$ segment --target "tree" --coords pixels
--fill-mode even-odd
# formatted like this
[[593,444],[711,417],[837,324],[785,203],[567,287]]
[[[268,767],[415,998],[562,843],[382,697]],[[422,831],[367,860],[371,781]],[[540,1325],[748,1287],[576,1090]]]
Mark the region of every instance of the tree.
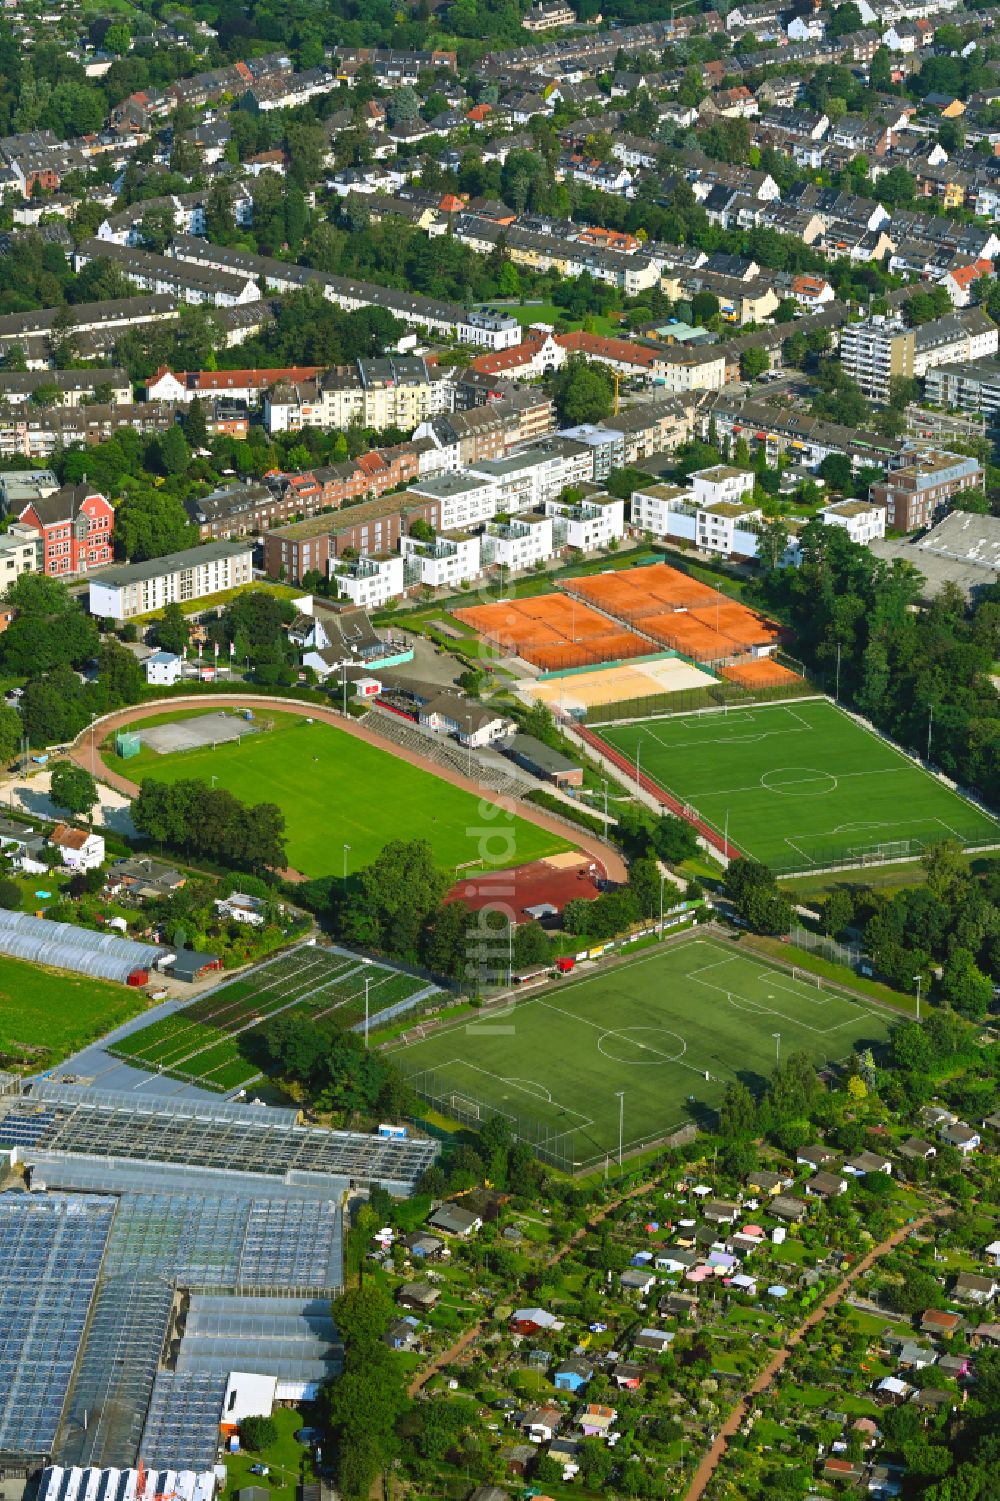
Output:
[[21,909],[22,893],[16,881],[8,876],[0,876],[0,908],[7,910],[17,911]]
[[[116,556],[134,561],[144,561],[184,549],[197,541],[197,533],[180,499],[175,495],[131,484],[116,507],[114,536]],[[188,448],[181,432],[177,429],[181,442]]]
[[347,1290],[333,1302],[332,1309],[334,1323],[352,1363],[363,1358],[365,1353],[380,1344],[393,1312],[391,1300],[381,1286],[369,1280],[358,1287]]
[[887,92],[892,88],[892,61],[889,47],[883,44],[877,47],[873,56],[869,73],[869,84],[872,91]]
[[20,746],[23,729],[21,715],[12,706],[0,701],[0,765],[8,765],[17,754]]
[[197,450],[206,448],[208,444],[208,431],[204,405],[200,397],[195,396],[188,405],[184,421],[184,428],[187,442],[192,450]]
[[964,948],[955,948],[945,967],[941,983],[942,993],[958,1012],[972,1020],[980,1020],[986,1013],[992,1001],[992,984],[988,976],[979,969],[972,954]]
[[696,293],[691,300],[691,306],[692,318],[698,323],[704,325],[714,318],[718,318],[720,311],[720,304],[718,298],[711,291],[703,290]]
[[105,692],[108,708],[139,702],[145,683],[144,673],[135,655],[115,640],[108,640],[102,643],[98,657],[98,682]]
[[753,930],[763,934],[787,934],[791,926],[793,911],[789,898],[777,888],[771,890],[758,886],[750,891],[742,907],[742,914]]
[[751,381],[758,378],[770,368],[770,358],[768,353],[763,349],[751,347],[742,352],[740,358],[740,368],[741,378],[745,381]]
[[836,937],[844,931],[854,918],[854,900],[849,890],[838,886],[822,906],[822,918],[824,931],[831,937]]
[[180,605],[174,601],[165,606],[162,618],[157,622],[155,627],[157,644],[163,650],[179,655],[184,655],[190,640],[191,627]]
[[99,799],[96,782],[89,772],[69,761],[59,761],[54,766],[51,777],[50,794],[57,806],[67,809],[72,814],[81,816],[88,815]]
[[169,476],[181,474],[187,469],[191,460],[191,451],[183,430],[180,424],[174,422],[160,437],[157,444],[158,461],[163,473]]
[[763,521],[758,527],[757,557],[762,568],[772,572],[780,566],[788,548],[790,533],[788,526],[781,518]]
[[961,894],[968,882],[968,863],[959,841],[946,839],[931,845],[921,858],[928,889],[943,902],[951,903]]
[[580,355],[572,355],[553,379],[553,395],[561,420],[568,425],[597,422],[611,413],[613,405],[613,384],[609,375],[603,368],[591,364]]
[[659,819],[652,832],[651,840],[654,851],[661,860],[671,864],[677,864],[695,855],[698,850],[698,842],[694,828],[685,820],[665,813]]
[[539,921],[518,924],[513,935],[513,957],[515,965],[520,969],[527,966],[547,962],[550,958],[550,939]]
[[719,1129],[721,1134],[728,1139],[739,1139],[752,1137],[756,1133],[757,1109],[753,1097],[746,1085],[739,1081],[732,1081],[727,1087],[726,1093],[719,1112]]
[[842,454],[828,454],[822,461],[819,467],[820,474],[830,488],[842,494],[847,494],[851,486],[852,476],[852,470],[849,458]]
[[801,369],[807,356],[807,347],[805,335],[797,331],[788,336],[783,342],[782,349],[783,363],[788,366]]
[[277,1425],[271,1416],[258,1415],[241,1418],[239,1425],[241,1442],[245,1448],[255,1452],[266,1450],[278,1442],[279,1434]]
[[345,908],[343,923],[344,936],[359,944],[402,956],[417,957],[425,929],[438,907],[449,883],[447,875],[435,866],[432,848],[427,841],[389,841],[373,863],[360,871]]

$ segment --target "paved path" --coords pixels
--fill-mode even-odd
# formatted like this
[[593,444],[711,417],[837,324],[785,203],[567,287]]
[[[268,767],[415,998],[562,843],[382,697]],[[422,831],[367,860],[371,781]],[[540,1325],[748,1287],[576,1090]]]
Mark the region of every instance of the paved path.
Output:
[[[172,709],[226,707],[251,707],[257,710],[298,714],[332,725],[354,737],[489,802],[507,806],[506,801],[460,773],[379,737],[365,726],[335,710],[290,699],[242,693],[167,698],[120,710],[83,731],[68,751],[71,758],[89,772],[96,763],[101,781],[130,797],[137,795],[138,785],[107,766],[100,752],[101,743],[119,728],[145,718],[160,715]],[[613,882],[627,881],[627,868],[622,857],[605,843],[550,816],[530,803],[519,802],[512,810],[519,817],[577,846],[601,864]]]
[[822,1300],[801,1324],[788,1334],[785,1345],[758,1375],[747,1393],[736,1405],[726,1420],[711,1447],[702,1458],[685,1495],[685,1501],[700,1501],[721,1460],[730,1440],[737,1432],[753,1403],[752,1399],[766,1390],[786,1363],[792,1351],[804,1337],[844,1295],[847,1289],[877,1261],[895,1249],[906,1237],[926,1224],[933,1216],[928,1213],[913,1223],[901,1227],[867,1254]]

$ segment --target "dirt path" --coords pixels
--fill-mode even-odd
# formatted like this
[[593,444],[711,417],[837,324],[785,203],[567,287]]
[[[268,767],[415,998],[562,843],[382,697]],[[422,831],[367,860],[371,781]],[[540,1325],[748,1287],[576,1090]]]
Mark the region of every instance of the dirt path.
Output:
[[721,1460],[729,1441],[737,1432],[752,1405],[753,1399],[767,1389],[786,1363],[792,1351],[809,1331],[816,1325],[843,1296],[847,1289],[877,1261],[892,1251],[909,1235],[918,1230],[935,1216],[926,1214],[912,1224],[901,1227],[866,1255],[822,1300],[801,1324],[788,1334],[785,1345],[759,1374],[745,1396],[739,1401],[722,1426],[717,1437],[700,1462],[685,1495],[685,1501],[700,1501]]
[[662,1181],[662,1176],[652,1181],[646,1181],[602,1207],[600,1211],[590,1217],[585,1225],[573,1233],[569,1240],[546,1260],[545,1266],[549,1267],[558,1263],[599,1224],[623,1204],[658,1187]]
[[438,1355],[414,1377],[407,1389],[408,1397],[415,1398],[435,1374],[458,1358],[468,1349],[478,1336],[482,1329],[482,1323],[478,1321],[464,1332],[456,1342]]
[[580,829],[572,828],[529,803],[510,804],[458,772],[383,739],[362,724],[330,708],[251,693],[235,693],[166,698],[114,712],[81,733],[68,751],[72,761],[89,771],[99,761],[100,781],[130,797],[137,795],[138,785],[107,766],[101,754],[101,743],[116,730],[135,721],[158,715],[175,708],[242,707],[297,714],[332,725],[356,738],[491,803],[512,807],[519,817],[575,845],[601,864],[612,881],[623,882],[628,878],[625,862],[615,850]]

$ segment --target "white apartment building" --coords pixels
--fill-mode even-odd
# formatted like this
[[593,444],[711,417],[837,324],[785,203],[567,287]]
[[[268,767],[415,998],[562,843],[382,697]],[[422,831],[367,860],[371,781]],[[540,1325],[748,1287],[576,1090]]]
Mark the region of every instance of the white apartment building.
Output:
[[183,658],[168,651],[160,651],[155,653],[146,660],[145,665],[147,683],[156,685],[171,686],[180,681],[183,675]]
[[669,394],[682,394],[695,390],[722,390],[726,383],[726,359],[724,353],[717,353],[714,348],[693,350],[681,349],[667,351],[661,359],[655,382]]
[[690,492],[681,487],[664,484],[654,484],[643,489],[634,491],[631,498],[631,522],[633,526],[660,538],[681,534],[673,529],[671,518],[674,513],[691,516],[689,540],[694,540],[695,534],[694,517],[696,508],[692,508]]
[[726,557],[735,555],[754,558],[757,550],[757,526],[763,519],[762,510],[739,500],[711,499],[700,500],[694,491],[666,485],[655,485],[634,493],[632,499],[632,524],[665,540],[691,542],[702,550]]
[[915,330],[908,329],[900,319],[876,315],[864,321],[846,325],[841,329],[839,353],[843,369],[859,386],[865,395],[882,402],[889,400],[892,381],[897,378],[912,378],[916,372],[914,364],[916,340]]
[[496,480],[481,473],[477,470],[440,474],[417,480],[406,492],[407,498],[433,499],[439,506],[438,528],[442,534],[469,528],[491,519],[498,509],[499,486]]
[[610,543],[623,538],[625,529],[624,501],[607,495],[595,495],[575,504],[568,504],[552,499],[545,503],[546,514],[553,518],[553,538],[556,548],[568,546],[587,551],[608,547]]
[[4,592],[12,583],[24,573],[41,571],[43,564],[43,549],[41,532],[23,522],[13,522],[5,533],[0,535],[0,593]]
[[400,546],[406,566],[406,581],[420,584],[435,588],[445,586],[457,587],[464,582],[478,578],[482,571],[480,535],[460,531],[437,536],[433,541],[422,541],[408,534],[400,537]]
[[706,469],[693,472],[690,477],[693,500],[700,506],[726,502],[739,503],[754,487],[755,477],[752,472],[725,465],[717,465]]
[[365,555],[349,564],[346,572],[331,570],[331,576],[335,579],[339,597],[350,599],[355,606],[366,609],[377,608],[404,594],[404,558],[398,554]]
[[478,461],[469,467],[469,472],[492,480],[498,486],[498,509],[508,511],[532,509],[559,495],[564,488],[590,484],[593,479],[593,453],[589,446],[557,437],[538,441],[530,447],[497,459]]
[[763,513],[759,508],[734,501],[718,501],[697,508],[696,542],[701,549],[727,558],[735,554],[744,557],[756,557],[758,541],[756,526],[763,521]]
[[846,530],[852,542],[866,545],[877,539],[884,538],[887,512],[884,507],[873,505],[861,500],[844,500],[821,508],[819,515],[824,524],[839,526]]
[[89,609],[93,615],[120,621],[161,609],[170,603],[183,604],[250,583],[253,576],[253,551],[251,542],[215,542],[146,562],[107,569],[91,576],[89,582]]
[[512,515],[508,521],[495,521],[488,523],[483,534],[482,559],[484,564],[513,569],[527,569],[552,557],[554,552],[552,517],[535,511]]
[[468,343],[498,351],[518,345],[522,339],[521,326],[516,317],[496,308],[485,308],[469,312],[465,322],[455,326],[459,343]]

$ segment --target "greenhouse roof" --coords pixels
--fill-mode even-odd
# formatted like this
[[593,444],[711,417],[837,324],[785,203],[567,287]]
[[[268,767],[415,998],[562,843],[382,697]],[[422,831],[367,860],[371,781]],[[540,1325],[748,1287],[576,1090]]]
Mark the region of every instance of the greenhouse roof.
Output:
[[333,1179],[380,1186],[407,1196],[440,1150],[437,1143],[423,1138],[392,1140],[363,1133],[299,1126],[287,1121],[288,1112],[160,1097],[139,1098],[42,1083],[29,1086],[29,1097],[0,1096],[0,1147],[17,1143],[51,1153],[115,1158],[152,1163],[185,1164],[192,1168],[241,1173],[334,1192]]
[[0,908],[0,953],[57,968],[124,983],[134,971],[154,967],[171,957],[170,951],[153,945],[141,944],[108,932],[90,930],[68,923],[56,922]]
[[0,1451],[39,1455],[51,1453],[86,1324],[115,1210],[114,1199],[10,1192],[0,1195],[0,1388],[5,1396],[0,1408]]

